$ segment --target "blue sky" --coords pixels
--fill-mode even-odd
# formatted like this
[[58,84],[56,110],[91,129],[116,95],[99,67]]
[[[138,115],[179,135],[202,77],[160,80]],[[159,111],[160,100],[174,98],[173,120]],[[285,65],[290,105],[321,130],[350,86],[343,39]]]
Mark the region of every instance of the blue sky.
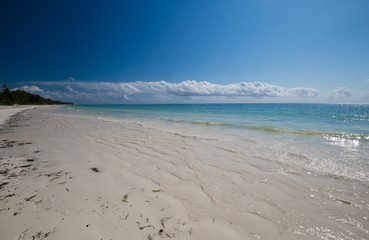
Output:
[[146,103],[225,102],[314,102],[369,103],[369,0],[211,0],[148,0],[64,1],[13,1],[3,2],[0,12],[1,29],[0,48],[0,84],[6,84],[11,88],[19,88],[55,99],[72,101],[76,103]]

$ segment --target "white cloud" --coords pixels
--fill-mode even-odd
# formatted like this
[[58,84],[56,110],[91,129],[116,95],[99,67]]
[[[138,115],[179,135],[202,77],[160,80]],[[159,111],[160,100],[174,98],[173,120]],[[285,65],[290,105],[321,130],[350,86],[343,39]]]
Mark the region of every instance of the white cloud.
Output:
[[352,91],[346,87],[338,87],[335,89],[330,91],[329,96],[331,98],[337,99],[338,98],[347,98],[352,96]]
[[72,87],[68,86],[66,86],[67,90],[70,92],[74,92],[74,89]]
[[306,88],[286,88],[269,84],[264,82],[244,82],[233,84],[225,85],[221,85],[208,82],[201,82],[193,80],[191,81],[186,81],[176,84],[170,84],[168,88],[168,92],[175,95],[182,96],[227,96],[250,97],[307,97],[316,96],[318,92],[314,89]]
[[37,86],[29,86],[25,85],[27,86],[23,86],[19,88],[17,88],[28,92],[34,93],[32,92],[37,93],[45,92]]
[[126,97],[139,94],[150,94],[159,95],[163,94],[176,96],[179,97],[212,96],[249,97],[292,97],[303,98],[314,97],[318,95],[318,91],[316,89],[308,88],[286,88],[262,82],[242,82],[233,84],[222,85],[204,81],[189,80],[178,83],[169,83],[164,81],[148,82],[123,82],[119,83],[105,82],[83,82],[75,81],[53,82],[31,82],[34,84],[49,86],[65,86],[70,92],[81,91],[93,92],[101,94],[118,95]]

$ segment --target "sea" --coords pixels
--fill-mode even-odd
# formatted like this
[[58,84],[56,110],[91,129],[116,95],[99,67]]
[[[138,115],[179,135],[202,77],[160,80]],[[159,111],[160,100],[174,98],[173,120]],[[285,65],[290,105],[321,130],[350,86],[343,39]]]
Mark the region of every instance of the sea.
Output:
[[227,143],[234,143],[234,150],[241,151],[251,156],[259,155],[265,159],[316,174],[322,174],[326,176],[369,186],[369,104],[267,104],[261,103],[259,104],[154,104],[120,105],[77,105],[65,107],[70,111],[80,114],[85,114],[102,118],[111,118],[145,123],[157,128],[174,129],[178,132],[185,132],[194,136],[212,134],[220,139],[224,138]]

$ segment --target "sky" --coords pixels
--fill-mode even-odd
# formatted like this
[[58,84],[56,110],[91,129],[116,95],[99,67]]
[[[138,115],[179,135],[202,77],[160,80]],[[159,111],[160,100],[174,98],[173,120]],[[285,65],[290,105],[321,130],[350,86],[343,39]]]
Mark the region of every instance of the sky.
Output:
[[369,103],[369,0],[363,0],[130,0],[106,0],[102,1],[88,0],[32,0],[5,0],[0,9],[0,82],[12,89],[21,89],[56,100],[71,101],[78,104],[167,103],[258,102]]

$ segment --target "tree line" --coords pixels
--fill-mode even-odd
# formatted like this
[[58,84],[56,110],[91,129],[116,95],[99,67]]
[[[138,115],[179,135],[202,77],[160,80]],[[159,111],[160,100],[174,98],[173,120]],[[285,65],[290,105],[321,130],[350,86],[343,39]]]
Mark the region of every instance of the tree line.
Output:
[[5,85],[3,85],[2,90],[0,93],[0,105],[16,105],[14,104],[23,105],[44,105],[65,104],[74,104],[70,102],[55,101],[50,99],[44,98],[38,95],[27,92],[23,90],[11,90]]

